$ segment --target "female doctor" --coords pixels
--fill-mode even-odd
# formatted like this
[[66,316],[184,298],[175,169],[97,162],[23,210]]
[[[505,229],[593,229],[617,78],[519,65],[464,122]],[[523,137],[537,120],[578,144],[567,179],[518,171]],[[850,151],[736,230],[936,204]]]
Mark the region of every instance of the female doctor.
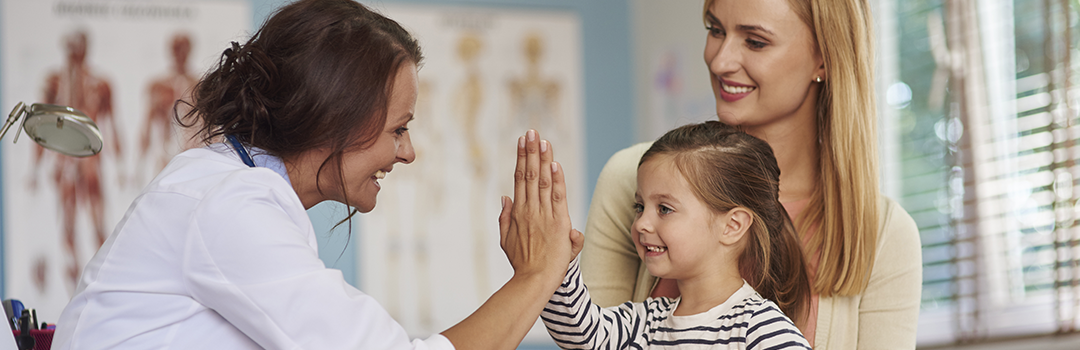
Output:
[[178,154],[133,203],[124,218],[85,269],[73,298],[60,316],[53,349],[179,348],[277,349],[512,349],[519,343],[561,281],[568,263],[581,247],[581,233],[572,230],[566,208],[562,169],[552,159],[552,149],[534,130],[519,138],[514,200],[505,197],[499,220],[502,246],[515,271],[513,277],[472,315],[448,330],[424,340],[412,340],[374,299],[347,284],[338,270],[327,269],[318,258],[315,234],[305,210],[325,200],[339,201],[366,213],[374,208],[381,180],[397,164],[415,160],[407,125],[412,118],[417,92],[417,66],[422,59],[418,43],[396,23],[351,0],[302,0],[280,8],[244,46],[234,44],[196,87],[187,123],[200,125],[204,140],[225,140]]

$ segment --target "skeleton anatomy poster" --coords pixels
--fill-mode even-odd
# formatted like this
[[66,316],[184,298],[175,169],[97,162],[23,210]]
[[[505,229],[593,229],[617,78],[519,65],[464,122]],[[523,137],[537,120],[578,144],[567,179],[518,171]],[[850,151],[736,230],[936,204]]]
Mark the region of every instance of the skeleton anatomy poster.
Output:
[[3,220],[6,297],[20,299],[29,307],[37,308],[41,321],[55,322],[74,289],[77,275],[127,210],[130,203],[172,156],[190,145],[172,120],[173,102],[182,97],[233,40],[245,40],[251,27],[251,8],[247,1],[78,1],[8,0],[2,1],[2,101],[5,114],[18,102],[59,104],[74,107],[96,121],[105,140],[102,153],[88,158],[72,158],[40,147],[24,135],[13,145],[16,129],[11,130],[2,142]]
[[[417,158],[413,164],[399,164],[385,178],[375,211],[361,216],[359,259],[362,290],[374,296],[413,336],[425,336],[447,328],[470,314],[512,275],[512,270],[500,248],[497,219],[501,195],[511,195],[517,138],[531,128],[552,143],[555,157],[565,169],[572,219],[576,228],[584,227],[584,160],[581,39],[579,19],[574,13],[463,7],[420,7],[387,5],[379,10],[398,21],[418,38],[426,56],[419,74],[420,91],[410,132]],[[527,340],[551,342],[541,326],[535,328]]]

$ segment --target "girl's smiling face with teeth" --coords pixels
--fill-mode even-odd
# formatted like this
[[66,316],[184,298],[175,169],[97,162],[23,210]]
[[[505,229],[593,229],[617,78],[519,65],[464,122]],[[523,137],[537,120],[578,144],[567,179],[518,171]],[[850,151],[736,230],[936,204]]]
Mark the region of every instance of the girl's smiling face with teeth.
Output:
[[658,155],[649,159],[638,168],[638,190],[635,194],[635,204],[636,218],[632,227],[633,239],[639,255],[652,275],[664,278],[683,279],[706,273],[716,273],[722,265],[720,235],[723,229],[722,216],[714,214],[692,191],[688,183],[669,155]]

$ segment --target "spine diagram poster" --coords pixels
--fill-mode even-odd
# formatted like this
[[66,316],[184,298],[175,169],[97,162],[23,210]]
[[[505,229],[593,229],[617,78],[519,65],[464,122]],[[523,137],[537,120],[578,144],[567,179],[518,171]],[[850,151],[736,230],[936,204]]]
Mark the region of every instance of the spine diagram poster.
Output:
[[[446,329],[470,314],[512,275],[512,270],[500,248],[497,219],[500,208],[500,195],[512,195],[516,140],[530,128],[552,143],[555,157],[566,171],[571,217],[576,228],[584,228],[584,161],[581,34],[579,18],[572,12],[534,11],[489,8],[386,5],[377,9],[401,23],[418,38],[426,56],[419,74],[420,91],[410,132],[417,159],[410,165],[398,164],[384,180],[375,211],[361,216],[359,252],[360,289],[374,296],[413,336],[424,336]],[[534,328],[527,341],[550,341],[542,325]]]
[[3,214],[5,297],[21,299],[29,307],[37,308],[41,321],[55,322],[70,297],[81,269],[123,216],[131,202],[173,155],[195,144],[172,120],[174,101],[185,97],[192,86],[215,61],[231,40],[245,40],[251,27],[251,8],[247,1],[149,1],[3,0],[2,5],[2,105],[6,114],[18,102],[60,104],[80,110],[96,122],[104,138],[104,149],[99,155],[76,159],[40,147],[24,135],[14,145],[14,128],[2,143]]

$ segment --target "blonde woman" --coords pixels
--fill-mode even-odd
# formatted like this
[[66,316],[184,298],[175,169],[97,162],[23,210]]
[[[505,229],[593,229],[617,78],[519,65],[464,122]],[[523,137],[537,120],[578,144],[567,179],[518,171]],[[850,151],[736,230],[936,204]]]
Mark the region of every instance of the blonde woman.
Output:
[[[921,289],[921,249],[916,224],[898,204],[879,194],[870,12],[867,0],[705,0],[704,16],[707,35],[704,57],[709,68],[719,120],[768,142],[775,152],[780,169],[780,200],[795,222],[807,256],[806,266],[811,277],[812,295],[808,317],[794,320],[815,349],[914,348]],[[596,303],[603,306],[679,294],[675,282],[650,276],[636,253],[632,232],[636,165],[651,143],[642,143],[615,153],[601,172],[589,212],[581,263],[583,276]]]

